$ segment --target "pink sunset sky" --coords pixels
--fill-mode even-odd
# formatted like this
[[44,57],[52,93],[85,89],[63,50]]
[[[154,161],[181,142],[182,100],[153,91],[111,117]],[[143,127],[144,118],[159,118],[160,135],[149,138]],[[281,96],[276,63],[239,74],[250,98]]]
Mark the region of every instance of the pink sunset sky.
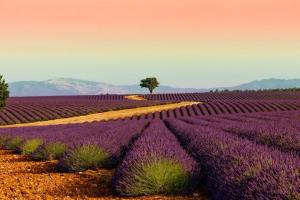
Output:
[[291,36],[296,37],[300,32],[300,1],[296,0],[230,0],[226,1],[218,0],[187,0],[183,1],[165,0],[41,0],[0,0],[0,35],[2,38],[43,37],[65,37],[83,35],[93,35],[93,37],[110,37],[114,38],[125,37],[139,37],[143,38],[152,37],[199,37],[199,35],[210,37],[216,37],[224,35],[228,36],[237,37],[248,36],[265,37],[269,34],[270,37],[286,37]]
[[[217,71],[237,71],[234,78],[227,80],[221,80],[221,75],[215,84],[233,84],[255,79],[273,77],[291,78],[295,75],[300,76],[299,64],[300,42],[300,0],[187,0],[183,1],[169,0],[0,0],[0,63],[0,70],[5,66],[10,66],[5,72],[10,80],[18,80],[21,76],[20,68],[30,69],[34,72],[30,79],[46,79],[51,67],[52,76],[66,76],[66,71],[73,69],[79,69],[68,76],[95,80],[99,75],[95,69],[101,69],[103,81],[114,82],[105,78],[125,67],[129,70],[135,70],[137,79],[144,75],[155,75],[161,77],[168,84],[177,84],[185,86],[191,86],[199,83],[209,86],[213,86],[206,77],[211,77]],[[181,83],[168,77],[166,69],[171,67],[176,67],[175,71],[180,75],[189,70],[191,74],[186,74]],[[204,75],[203,82],[193,79],[192,75],[201,71]],[[93,75],[87,75],[81,76],[83,67],[94,71]],[[129,78],[117,77],[120,83],[131,83]],[[261,69],[261,73],[255,73],[253,69]],[[156,69],[148,68],[155,65]]]

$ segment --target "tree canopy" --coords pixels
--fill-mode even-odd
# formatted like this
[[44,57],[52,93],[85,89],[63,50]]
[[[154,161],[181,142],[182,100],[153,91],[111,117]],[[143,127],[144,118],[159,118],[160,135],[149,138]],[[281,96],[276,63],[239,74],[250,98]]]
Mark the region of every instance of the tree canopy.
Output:
[[9,96],[8,84],[7,84],[2,75],[0,75],[0,109],[1,109],[6,106],[6,101]]
[[155,88],[159,87],[159,83],[157,79],[158,78],[152,77],[151,77],[141,80],[140,86],[143,88],[148,88],[151,94],[152,94]]

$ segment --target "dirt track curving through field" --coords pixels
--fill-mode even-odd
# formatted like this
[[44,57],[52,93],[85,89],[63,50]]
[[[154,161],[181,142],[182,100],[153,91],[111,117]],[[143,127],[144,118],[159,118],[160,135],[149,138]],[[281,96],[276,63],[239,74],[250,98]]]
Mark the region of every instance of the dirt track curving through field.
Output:
[[130,100],[143,101],[148,99],[145,99],[145,98],[138,95],[128,95],[130,96],[126,96],[123,98]]
[[36,126],[44,126],[53,125],[68,124],[83,123],[88,122],[103,121],[119,119],[126,118],[134,116],[139,116],[144,114],[148,114],[156,112],[162,111],[184,107],[196,104],[198,104],[201,102],[181,102],[179,103],[174,103],[161,105],[142,107],[137,108],[127,109],[116,111],[110,111],[106,112],[87,115],[67,118],[36,122],[20,124],[8,125],[4,126],[0,126],[0,128],[15,127]]

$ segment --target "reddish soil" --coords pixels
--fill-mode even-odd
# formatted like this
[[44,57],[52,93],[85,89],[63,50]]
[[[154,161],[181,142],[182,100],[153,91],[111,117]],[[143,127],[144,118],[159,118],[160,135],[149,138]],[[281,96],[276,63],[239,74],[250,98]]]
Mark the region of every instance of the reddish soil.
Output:
[[125,199],[132,200],[152,200],[156,199],[169,200],[183,200],[206,199],[205,197],[201,197],[198,193],[190,197],[169,197],[160,196],[131,198],[121,198],[112,196],[111,185],[111,179],[113,174],[113,170],[103,170],[91,171],[91,170],[81,173],[59,173],[55,171],[56,161],[46,162],[37,162],[31,161],[28,157],[21,155],[16,155],[9,152],[0,150],[0,199],[30,199],[34,200],[45,199],[45,200],[49,199],[101,199],[106,200],[110,199],[117,200]]

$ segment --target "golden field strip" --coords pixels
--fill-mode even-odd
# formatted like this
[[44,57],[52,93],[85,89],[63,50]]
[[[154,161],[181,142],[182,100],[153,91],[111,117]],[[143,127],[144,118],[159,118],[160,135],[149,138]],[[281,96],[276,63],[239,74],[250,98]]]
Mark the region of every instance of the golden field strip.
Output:
[[130,100],[135,100],[139,101],[148,100],[138,95],[129,95],[131,96],[126,96],[123,98]]
[[198,104],[201,102],[181,102],[179,103],[173,103],[161,105],[142,107],[129,109],[125,109],[116,111],[110,111],[106,112],[87,115],[67,118],[36,122],[19,124],[0,126],[0,128],[16,127],[35,126],[61,125],[62,124],[72,124],[90,122],[102,121],[113,120],[131,117],[134,116],[139,116],[144,114],[148,114],[156,112],[169,110],[196,104]]

